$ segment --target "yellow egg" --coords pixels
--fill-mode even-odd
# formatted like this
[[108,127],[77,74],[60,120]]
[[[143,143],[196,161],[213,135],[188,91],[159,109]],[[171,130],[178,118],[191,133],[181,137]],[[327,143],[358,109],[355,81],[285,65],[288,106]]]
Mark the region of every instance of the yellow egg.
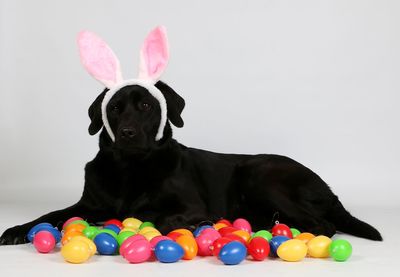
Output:
[[126,218],[122,223],[124,227],[127,227],[135,229],[139,229],[139,228],[142,223],[142,221],[136,218]]
[[88,260],[91,256],[91,251],[87,243],[83,241],[77,240],[73,240],[75,241],[71,241],[64,245],[61,249],[61,254],[67,262],[74,263],[82,263]]
[[224,227],[228,227],[229,226],[224,223],[217,223],[213,225],[213,228],[217,230],[218,230]]
[[73,236],[69,242],[76,241],[82,241],[88,244],[88,245],[90,252],[91,256],[95,255],[97,250],[96,246],[93,241],[84,236],[75,236],[74,238]]
[[143,234],[148,232],[152,232],[154,231],[159,232],[156,228],[148,226],[147,226],[143,228],[139,231],[139,234]]
[[149,241],[153,238],[157,236],[161,236],[161,233],[157,231],[151,231],[141,234],[142,235]]
[[329,257],[329,247],[331,243],[332,242],[330,238],[322,235],[318,236],[317,236],[309,241],[307,244],[308,250],[308,255],[315,258],[324,258]]
[[119,233],[125,232],[126,231],[130,231],[135,233],[136,234],[138,230],[139,229],[129,228],[131,227],[126,227],[122,229],[121,229]]
[[307,254],[307,247],[305,243],[303,241],[295,239],[291,239],[282,243],[278,248],[277,251],[277,255],[283,260],[291,262],[294,262],[302,260]]

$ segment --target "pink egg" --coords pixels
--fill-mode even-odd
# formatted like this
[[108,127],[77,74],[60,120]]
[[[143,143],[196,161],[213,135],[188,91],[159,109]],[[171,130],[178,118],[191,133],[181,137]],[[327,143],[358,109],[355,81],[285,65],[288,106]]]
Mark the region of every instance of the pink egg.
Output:
[[162,241],[163,240],[173,240],[169,237],[165,236],[158,236],[154,237],[154,238],[150,240],[151,249],[154,249],[158,242]]
[[64,230],[67,225],[72,222],[78,220],[84,220],[80,217],[73,217],[69,219],[63,224],[62,229]]
[[211,247],[214,241],[216,240],[212,235],[208,234],[203,234],[202,232],[202,234],[195,238],[196,242],[198,246],[198,255],[201,256],[212,256],[212,251]]
[[124,254],[124,258],[130,263],[139,263],[147,261],[150,257],[151,255],[151,251],[150,242],[145,239],[145,240],[141,239],[131,242],[128,247],[125,251]]
[[137,241],[142,240],[147,240],[143,235],[137,234],[127,238],[122,244],[119,250],[120,254],[124,257],[125,257],[125,254],[126,250],[131,246],[129,245]]
[[47,253],[53,250],[55,246],[56,242],[54,237],[52,233],[48,231],[40,231],[34,235],[33,243],[38,252],[43,253]]
[[213,240],[213,241],[221,237],[221,235],[218,231],[213,228],[208,228],[204,229],[201,233],[201,235],[206,235],[210,236]]
[[241,230],[248,231],[246,232],[251,233],[252,229],[250,224],[247,220],[242,218],[237,218],[233,223],[233,227],[237,228]]

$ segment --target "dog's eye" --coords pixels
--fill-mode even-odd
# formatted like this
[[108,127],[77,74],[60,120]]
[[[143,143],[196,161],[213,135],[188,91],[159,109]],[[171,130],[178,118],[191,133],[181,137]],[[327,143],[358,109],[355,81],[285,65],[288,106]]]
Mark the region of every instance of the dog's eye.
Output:
[[150,104],[143,102],[141,103],[140,104],[140,109],[144,111],[148,111],[151,110],[152,106]]
[[112,105],[111,110],[113,111],[111,112],[118,113],[119,111],[119,106],[117,105]]

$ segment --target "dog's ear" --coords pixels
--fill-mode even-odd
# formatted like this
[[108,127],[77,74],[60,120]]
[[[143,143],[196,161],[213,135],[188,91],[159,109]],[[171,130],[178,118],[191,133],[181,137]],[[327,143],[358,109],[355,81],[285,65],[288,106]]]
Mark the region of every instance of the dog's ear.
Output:
[[184,126],[184,122],[182,118],[181,117],[182,110],[183,110],[185,106],[185,102],[183,98],[176,93],[173,89],[163,82],[162,81],[158,81],[155,85],[162,93],[164,96],[166,100],[167,104],[167,114],[168,118],[173,125],[180,128]]
[[91,120],[91,122],[88,129],[90,135],[94,135],[101,129],[103,125],[101,109],[101,105],[104,97],[108,89],[106,88],[95,100],[91,105],[88,110],[88,114]]

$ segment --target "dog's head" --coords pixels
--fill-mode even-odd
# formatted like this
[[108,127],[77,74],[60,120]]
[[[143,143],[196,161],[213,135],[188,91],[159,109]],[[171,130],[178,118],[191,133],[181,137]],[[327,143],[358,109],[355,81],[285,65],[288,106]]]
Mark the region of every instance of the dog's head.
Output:
[[[171,137],[171,128],[168,123],[164,131],[164,135],[162,141],[156,141],[155,138],[160,122],[161,111],[159,102],[143,87],[136,85],[130,85],[122,88],[113,96],[106,107],[108,119],[111,128],[115,136],[115,141],[113,147],[120,150],[130,152],[141,152],[146,151],[162,143]],[[168,119],[175,127],[183,127],[184,123],[181,117],[182,111],[185,105],[184,99],[165,83],[158,81],[155,85],[163,94],[167,103],[167,113]],[[94,135],[103,127],[101,108],[101,104],[108,88],[99,95],[89,108],[89,116],[91,120],[89,127],[89,134]]]

